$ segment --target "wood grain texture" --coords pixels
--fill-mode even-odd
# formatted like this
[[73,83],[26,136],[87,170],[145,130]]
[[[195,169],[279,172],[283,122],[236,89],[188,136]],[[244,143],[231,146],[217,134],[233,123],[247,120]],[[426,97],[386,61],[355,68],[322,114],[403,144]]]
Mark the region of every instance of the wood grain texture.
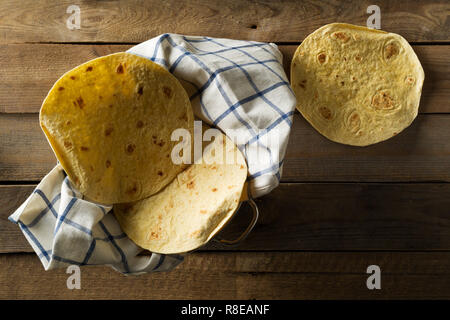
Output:
[[[35,44],[14,44],[12,45],[0,45],[0,73],[3,79],[0,83],[0,113],[28,113],[39,112],[42,102],[55,81],[64,73],[82,63],[100,56],[129,49],[133,45],[91,45]],[[450,58],[450,46],[415,45],[414,48],[423,66],[426,75],[419,113],[450,113]],[[283,54],[283,61],[286,73],[290,74],[290,64],[297,45],[280,45],[280,49]]]
[[28,197],[32,192],[36,186],[8,186],[0,185],[0,206],[2,213],[0,216],[0,233],[5,235],[0,235],[0,253],[11,252],[33,252],[33,250],[18,226],[8,220],[8,218]]
[[[328,182],[333,181],[350,182],[375,182],[394,181],[398,182],[415,181],[435,181],[450,182],[450,114],[419,115],[412,125],[401,133],[387,141],[364,148],[347,146],[329,141],[317,132],[300,114],[296,112],[284,164],[282,182]],[[37,114],[0,114],[0,181],[38,181],[55,166],[56,160],[40,128]]]
[[[3,0],[0,4],[0,43],[46,42],[141,42],[162,33],[177,33],[264,41],[295,42],[301,41],[310,33],[322,25],[333,22],[346,22],[365,26],[368,16],[366,8],[374,2],[369,0],[359,1],[295,1],[291,0],[273,1],[231,0],[227,1],[213,0],[182,1],[178,0],[160,1],[142,1],[138,0],[124,1],[79,1],[67,0],[55,2],[43,0]],[[384,30],[401,34],[409,41],[450,41],[450,28],[448,16],[450,9],[450,4],[445,0],[422,1],[414,0],[408,2],[381,0],[376,3],[381,9],[381,25]],[[70,5],[78,5],[81,10],[81,29],[70,30],[65,26],[70,14],[65,12]]]
[[309,125],[304,118],[296,113],[290,137],[284,165],[282,180],[286,182],[327,181],[377,182],[400,181],[435,181],[450,182],[450,138],[450,115],[419,115],[415,120],[412,125],[396,136],[386,141],[367,147],[358,147],[348,146],[332,142],[321,135]]
[[31,45],[0,45],[0,74],[2,74],[2,80],[0,83],[0,112],[22,113],[27,112],[39,112],[41,105],[47,94],[53,85],[64,73],[77,66],[89,60],[112,53],[127,50],[131,45],[59,45],[39,44]]
[[[188,256],[180,266],[168,273],[155,273],[134,277],[126,277],[107,267],[82,267],[81,272],[81,290],[68,290],[66,283],[68,276],[63,268],[45,272],[36,255],[26,254],[0,254],[0,299],[446,299],[450,298],[450,252],[432,253],[375,252],[370,253],[296,252],[285,253],[269,252],[215,253],[194,253]],[[382,290],[367,290],[366,281],[369,276],[366,272],[367,267],[373,264],[380,265]]]
[[[1,0],[0,8],[0,299],[450,299],[450,92],[450,2],[446,0],[419,1],[359,1],[229,0],[106,1],[70,0]],[[258,224],[248,238],[238,247],[222,247],[212,242],[186,257],[186,261],[171,273],[157,273],[136,277],[125,277],[107,267],[82,267],[82,290],[67,290],[66,283],[68,274],[62,269],[45,272],[39,260],[17,226],[6,219],[33,191],[35,184],[20,185],[21,181],[38,181],[55,165],[56,160],[39,126],[37,112],[51,85],[66,71],[88,60],[111,53],[126,50],[133,45],[163,33],[174,33],[277,42],[284,57],[283,64],[288,75],[292,56],[298,44],[310,33],[322,25],[336,21],[364,25],[369,15],[365,11],[370,4],[380,5],[382,29],[400,34],[410,41],[424,68],[426,76],[418,117],[411,127],[389,141],[365,148],[350,147],[331,142],[316,132],[297,112],[284,165],[282,184],[270,194],[257,200],[261,215]],[[234,239],[245,227],[251,215],[244,207],[219,236]],[[367,265],[378,264],[382,271],[382,290],[366,289]],[[65,23],[70,15],[66,10],[70,4],[81,7],[81,30],[68,30]]]
[[[0,181],[17,180],[41,180],[56,164],[56,159],[44,135],[39,126],[38,114],[17,115],[11,114],[0,114]],[[22,174],[28,179],[19,178]],[[22,152],[17,150],[22,148]]]
[[[346,250],[450,250],[450,220],[448,216],[450,205],[450,184],[363,184],[335,183],[337,184],[282,184],[270,194],[256,201],[260,210],[260,218],[255,228],[246,240],[237,247],[227,247],[211,242],[200,250]],[[28,196],[32,191],[34,186],[0,186],[0,252],[33,252],[17,226],[6,219]],[[218,236],[233,240],[243,231],[250,218],[250,212],[244,207]]]

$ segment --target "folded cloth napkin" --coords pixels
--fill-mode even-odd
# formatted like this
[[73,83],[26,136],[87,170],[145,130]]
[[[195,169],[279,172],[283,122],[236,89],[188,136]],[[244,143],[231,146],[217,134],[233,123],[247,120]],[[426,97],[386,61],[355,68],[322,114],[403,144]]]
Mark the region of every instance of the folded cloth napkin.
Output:
[[[163,66],[176,76],[187,90],[196,116],[211,125],[219,128],[229,135],[239,134],[233,138],[247,160],[249,169],[248,185],[251,197],[258,197],[268,193],[278,185],[295,107],[295,99],[282,66],[282,55],[274,44],[236,40],[168,34],[164,34],[131,48],[128,52],[147,58]],[[30,196],[9,218],[13,222],[17,223],[39,257],[46,270],[71,265],[107,265],[124,274],[138,274],[155,271],[168,271],[177,266],[184,258],[180,255],[138,255],[142,250],[123,233],[114,216],[110,212],[112,206],[106,206],[84,200],[82,195],[71,184],[59,163],[40,183]]]

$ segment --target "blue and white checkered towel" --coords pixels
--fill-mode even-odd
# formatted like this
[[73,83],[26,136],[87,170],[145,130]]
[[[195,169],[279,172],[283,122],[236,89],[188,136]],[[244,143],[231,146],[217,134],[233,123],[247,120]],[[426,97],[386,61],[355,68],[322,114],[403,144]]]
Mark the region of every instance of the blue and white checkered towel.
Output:
[[[178,78],[188,92],[196,116],[227,133],[231,129],[239,130],[240,134],[236,142],[247,159],[249,170],[248,184],[251,195],[257,197],[268,193],[278,185],[296,102],[282,66],[282,55],[275,45],[259,42],[164,34],[131,48],[128,52],[147,58],[165,67]],[[182,255],[138,255],[142,250],[123,233],[113,215],[109,212],[112,206],[104,206],[84,200],[82,196],[70,183],[61,166],[57,165],[40,183],[29,198],[8,219],[18,224],[42,262],[46,270],[71,265],[109,265],[119,272],[130,274],[171,270],[183,260]]]

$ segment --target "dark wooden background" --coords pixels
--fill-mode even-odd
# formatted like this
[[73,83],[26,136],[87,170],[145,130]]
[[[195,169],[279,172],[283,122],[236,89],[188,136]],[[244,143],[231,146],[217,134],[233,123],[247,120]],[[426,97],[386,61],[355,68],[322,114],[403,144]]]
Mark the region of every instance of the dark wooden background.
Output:
[[[86,1],[0,0],[0,299],[30,298],[73,299],[77,298],[200,299],[369,299],[373,298],[426,299],[450,299],[450,1],[232,1],[212,0],[182,1]],[[65,270],[45,271],[18,228],[6,219],[26,198],[40,179],[55,165],[56,161],[39,127],[38,112],[46,93],[62,73],[89,59],[130,48],[135,44],[166,32],[276,42],[283,53],[287,73],[294,50],[305,36],[326,23],[341,22],[366,25],[367,7],[376,3],[381,9],[381,29],[403,35],[412,45],[422,63],[426,75],[419,116],[408,129],[388,141],[364,148],[350,147],[330,142],[315,131],[297,112],[294,116],[294,123],[288,148],[281,186],[271,194],[258,200],[262,216],[253,233],[238,248],[226,249],[211,244],[186,258],[185,262],[172,272],[152,274],[136,277],[125,277],[106,267],[82,267],[82,290],[67,290]],[[366,268],[372,264],[380,265],[382,290],[366,289]],[[81,8],[81,30],[70,30],[66,27],[67,7],[74,4]],[[240,231],[249,217],[243,211],[223,233],[230,237]]]

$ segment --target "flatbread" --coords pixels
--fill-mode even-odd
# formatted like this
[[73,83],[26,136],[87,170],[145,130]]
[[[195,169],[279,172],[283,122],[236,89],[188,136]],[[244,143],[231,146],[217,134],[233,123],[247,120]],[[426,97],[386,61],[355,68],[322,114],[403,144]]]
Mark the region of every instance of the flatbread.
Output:
[[421,64],[412,48],[404,38],[397,34],[340,23],[333,23],[322,27],[310,34],[296,50],[291,65],[291,83],[297,98],[297,109],[314,128],[330,140],[348,145],[365,146],[391,138],[410,125],[417,115],[424,78],[424,74]]
[[183,164],[174,164],[171,160],[171,151],[176,142],[172,142],[170,138],[173,131],[178,128],[184,128],[193,134],[193,112],[187,93],[175,77],[165,69],[149,60],[129,53],[117,53],[89,61],[64,74],[54,85],[43,103],[40,113],[40,124],[56,156],[71,180],[87,199],[104,204],[109,204],[136,201],[156,193],[173,180],[187,166]]
[[221,138],[216,139],[204,150],[202,158],[198,159],[191,166],[181,173],[166,187],[157,194],[135,203],[115,205],[113,211],[122,229],[132,241],[141,247],[152,252],[168,254],[185,252],[193,250],[201,246],[211,239],[231,217],[238,207],[247,174],[247,166],[243,156],[230,139],[221,134]]

